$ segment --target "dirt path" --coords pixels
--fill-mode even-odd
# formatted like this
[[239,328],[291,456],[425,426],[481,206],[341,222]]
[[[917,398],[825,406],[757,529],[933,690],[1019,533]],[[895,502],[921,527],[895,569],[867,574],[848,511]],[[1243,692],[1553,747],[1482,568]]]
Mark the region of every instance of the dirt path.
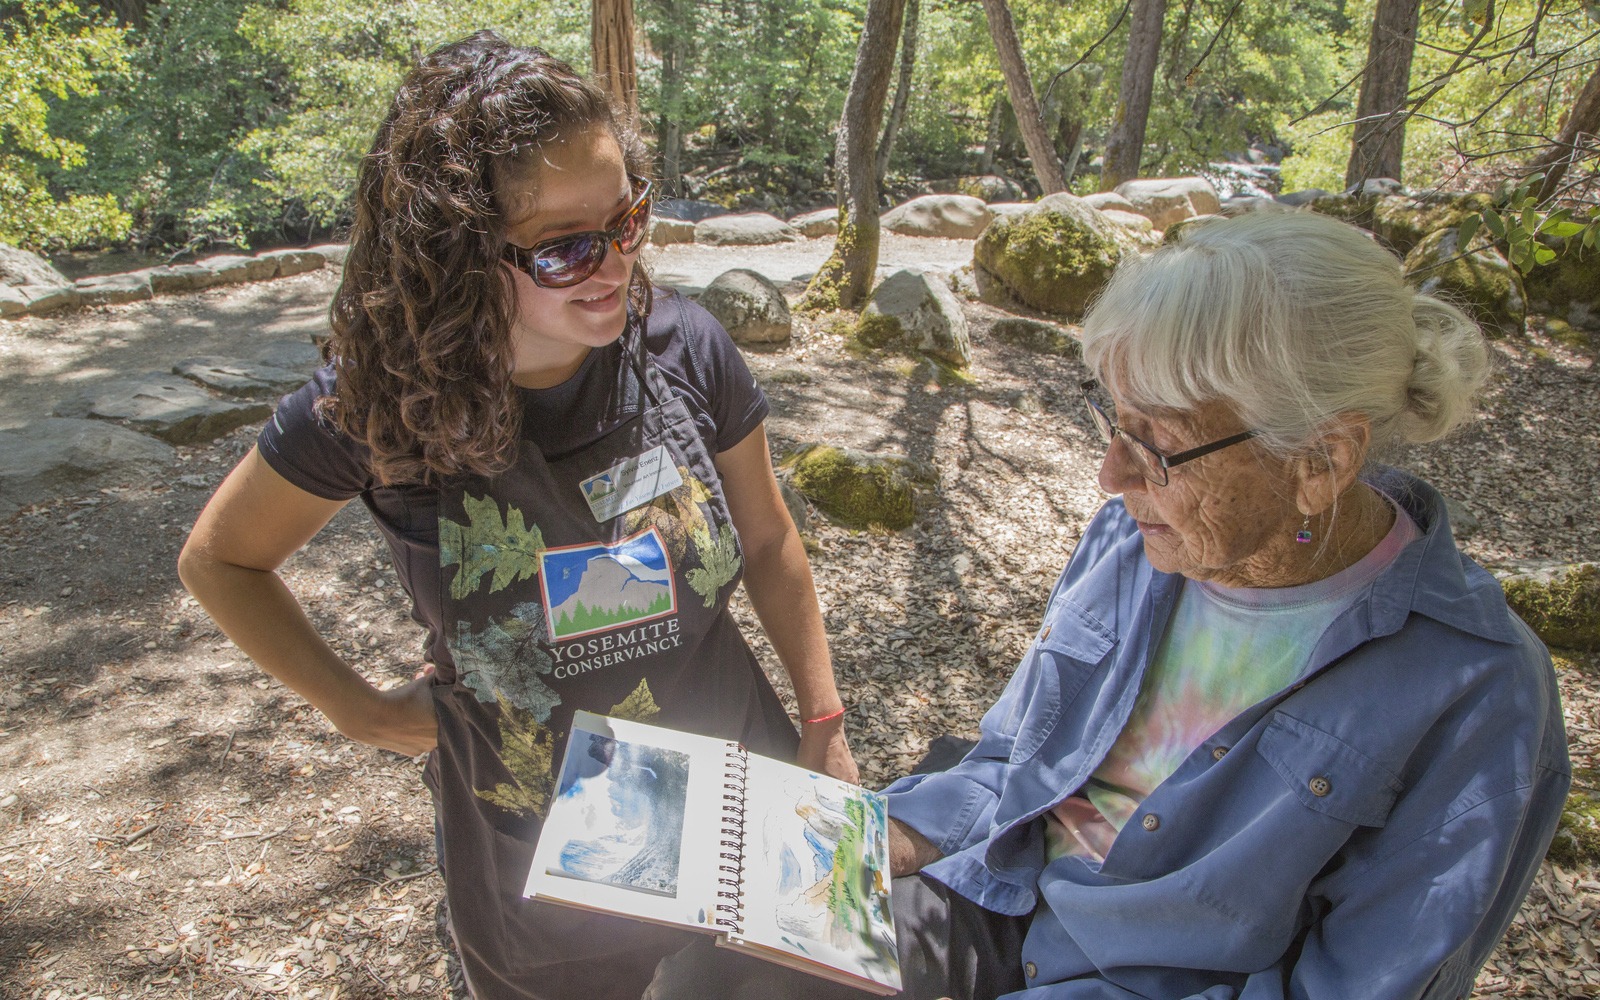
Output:
[[[444,959],[431,922],[440,884],[433,870],[430,808],[414,761],[350,744],[241,657],[182,592],[173,569],[178,547],[213,486],[254,438],[244,429],[131,480],[27,510],[0,526],[0,659],[9,681],[0,702],[0,997],[45,1000],[189,997],[234,1000],[270,995],[320,1000],[443,995]],[[807,324],[790,347],[749,357],[774,402],[774,441],[829,440],[908,455],[936,466],[940,484],[922,497],[917,526],[895,534],[814,526],[814,564],[859,758],[871,784],[904,772],[934,734],[972,733],[1023,649],[1054,576],[1101,498],[1093,486],[1097,448],[1072,391],[1083,371],[1070,359],[1030,354],[983,337],[990,311],[977,307],[972,379],[952,382],[915,358],[858,356]],[[1465,543],[1480,560],[1600,558],[1588,517],[1574,514],[1600,478],[1593,400],[1600,396],[1592,360],[1540,342],[1496,347],[1500,375],[1481,420],[1448,446],[1401,457],[1454,495],[1480,524]],[[307,337],[318,328],[334,276],[328,271],[273,282],[0,326],[0,429],[43,417],[59,395],[122,372],[159,370],[185,355],[230,354],[254,339]],[[344,510],[283,574],[334,646],[379,684],[402,683],[416,667],[421,635],[403,611],[386,552],[359,508]],[[1478,996],[1600,996],[1593,946],[1600,877],[1591,865],[1571,872],[1546,866],[1525,913],[1479,982]],[[731,266],[756,266],[783,281],[808,272],[826,251],[816,243],[781,248],[769,258],[749,249],[662,254],[656,274],[692,286]],[[1592,784],[1600,727],[1593,658],[1566,666],[1562,675],[1576,763]],[[885,262],[957,266],[971,247],[894,239],[885,241]]]

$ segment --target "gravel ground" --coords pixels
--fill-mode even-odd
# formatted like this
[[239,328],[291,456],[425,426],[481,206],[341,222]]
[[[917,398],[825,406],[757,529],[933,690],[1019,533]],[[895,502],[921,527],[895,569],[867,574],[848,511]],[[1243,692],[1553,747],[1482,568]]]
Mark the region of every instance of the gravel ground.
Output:
[[[444,995],[445,957],[433,934],[434,874],[428,804],[415,762],[348,743],[242,658],[181,591],[172,569],[178,546],[213,485],[251,442],[250,431],[179,451],[172,465],[31,509],[0,526],[0,659],[13,681],[0,701],[0,996],[46,1000],[177,997],[236,1000],[267,995],[315,1000]],[[1024,649],[1055,577],[1102,498],[1094,485],[1099,446],[1075,396],[1082,367],[1069,358],[1034,355],[987,338],[995,310],[972,306],[975,361],[969,378],[955,379],[912,357],[855,355],[823,325],[806,323],[791,346],[748,356],[775,405],[769,428],[775,451],[814,440],[900,454],[929,464],[938,481],[921,492],[916,526],[903,532],[845,530],[815,518],[806,529],[858,759],[870,785],[906,772],[937,734],[972,735]],[[1589,490],[1600,478],[1594,362],[1537,336],[1495,346],[1497,374],[1481,417],[1453,440],[1393,457],[1438,484],[1476,523],[1462,545],[1486,565],[1599,559]],[[331,284],[326,275],[0,326],[0,426],[16,425],[51,396],[106,373],[215,350],[230,338],[312,325]],[[315,623],[378,684],[400,683],[414,671],[420,635],[403,611],[385,550],[360,509],[347,509],[284,570]],[[1600,997],[1595,948],[1600,879],[1592,863],[1570,871],[1546,865],[1523,912],[1477,984],[1476,997]],[[661,250],[656,275],[694,287],[729,266],[754,266],[781,281],[808,273],[826,250],[816,241],[772,250]],[[1579,784],[1594,792],[1600,736],[1600,661],[1564,655],[1561,679]],[[970,243],[886,240],[886,267],[926,258],[951,269],[970,259]],[[759,636],[742,599],[734,611]]]

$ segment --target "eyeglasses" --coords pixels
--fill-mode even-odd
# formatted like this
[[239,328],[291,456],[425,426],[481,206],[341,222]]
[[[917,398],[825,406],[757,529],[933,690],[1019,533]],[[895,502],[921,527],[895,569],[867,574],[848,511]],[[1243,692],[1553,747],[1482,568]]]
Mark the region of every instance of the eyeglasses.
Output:
[[1129,445],[1128,452],[1144,478],[1157,485],[1164,486],[1169,482],[1168,470],[1174,467],[1258,436],[1255,430],[1247,430],[1213,442],[1172,455],[1166,455],[1151,445],[1116,425],[1091,394],[1098,384],[1093,379],[1082,383],[1080,387],[1086,404],[1094,423],[1108,447],[1119,434]]
[[543,241],[530,248],[507,245],[503,258],[529,276],[537,285],[547,288],[565,288],[588,280],[600,267],[613,245],[619,253],[627,254],[636,251],[646,235],[651,209],[651,181],[640,178],[631,178],[636,195],[611,229],[580,232]]

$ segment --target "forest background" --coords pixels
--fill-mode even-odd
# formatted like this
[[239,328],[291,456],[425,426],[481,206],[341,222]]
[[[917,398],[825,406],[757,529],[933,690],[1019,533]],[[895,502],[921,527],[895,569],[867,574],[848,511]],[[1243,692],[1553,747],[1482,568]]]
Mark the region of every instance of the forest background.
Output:
[[[348,214],[355,168],[404,69],[436,44],[486,26],[588,68],[592,0],[107,0],[23,0],[0,3],[0,240],[51,254],[73,249],[132,248],[175,259],[223,245],[260,248],[336,237]],[[1049,140],[1074,192],[1096,191],[1107,136],[1127,114],[1125,65],[1139,18],[1154,7],[1160,31],[1138,164],[1139,175],[1217,174],[1220,161],[1256,162],[1286,190],[1345,188],[1353,130],[1375,16],[1394,0],[1097,0],[1068,4],[1048,0],[906,0],[878,167],[886,204],[963,175],[1000,174],[1039,194],[988,24],[997,8],[1010,14]],[[870,5],[866,0],[634,0],[639,122],[655,146],[667,194],[783,214],[835,204],[834,143]],[[1404,182],[1413,189],[1493,190],[1516,184],[1600,76],[1600,3],[1584,0],[1400,0],[1417,18],[1404,120]],[[1574,147],[1584,165],[1562,192],[1580,220],[1594,209],[1593,136]]]

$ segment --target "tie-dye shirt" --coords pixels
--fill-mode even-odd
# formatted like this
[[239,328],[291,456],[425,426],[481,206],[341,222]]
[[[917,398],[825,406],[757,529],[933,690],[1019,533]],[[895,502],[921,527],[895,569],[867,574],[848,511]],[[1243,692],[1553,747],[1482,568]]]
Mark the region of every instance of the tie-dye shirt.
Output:
[[1396,516],[1390,532],[1365,558],[1331,577],[1301,586],[1277,589],[1228,588],[1191,580],[1185,581],[1167,630],[1145,674],[1131,716],[1108,753],[1085,785],[1046,813],[1047,850],[1051,859],[1074,854],[1101,863],[1123,825],[1146,797],[1199,746],[1245,709],[1295,683],[1306,669],[1319,636],[1399,554],[1419,534],[1415,523],[1391,501]]

